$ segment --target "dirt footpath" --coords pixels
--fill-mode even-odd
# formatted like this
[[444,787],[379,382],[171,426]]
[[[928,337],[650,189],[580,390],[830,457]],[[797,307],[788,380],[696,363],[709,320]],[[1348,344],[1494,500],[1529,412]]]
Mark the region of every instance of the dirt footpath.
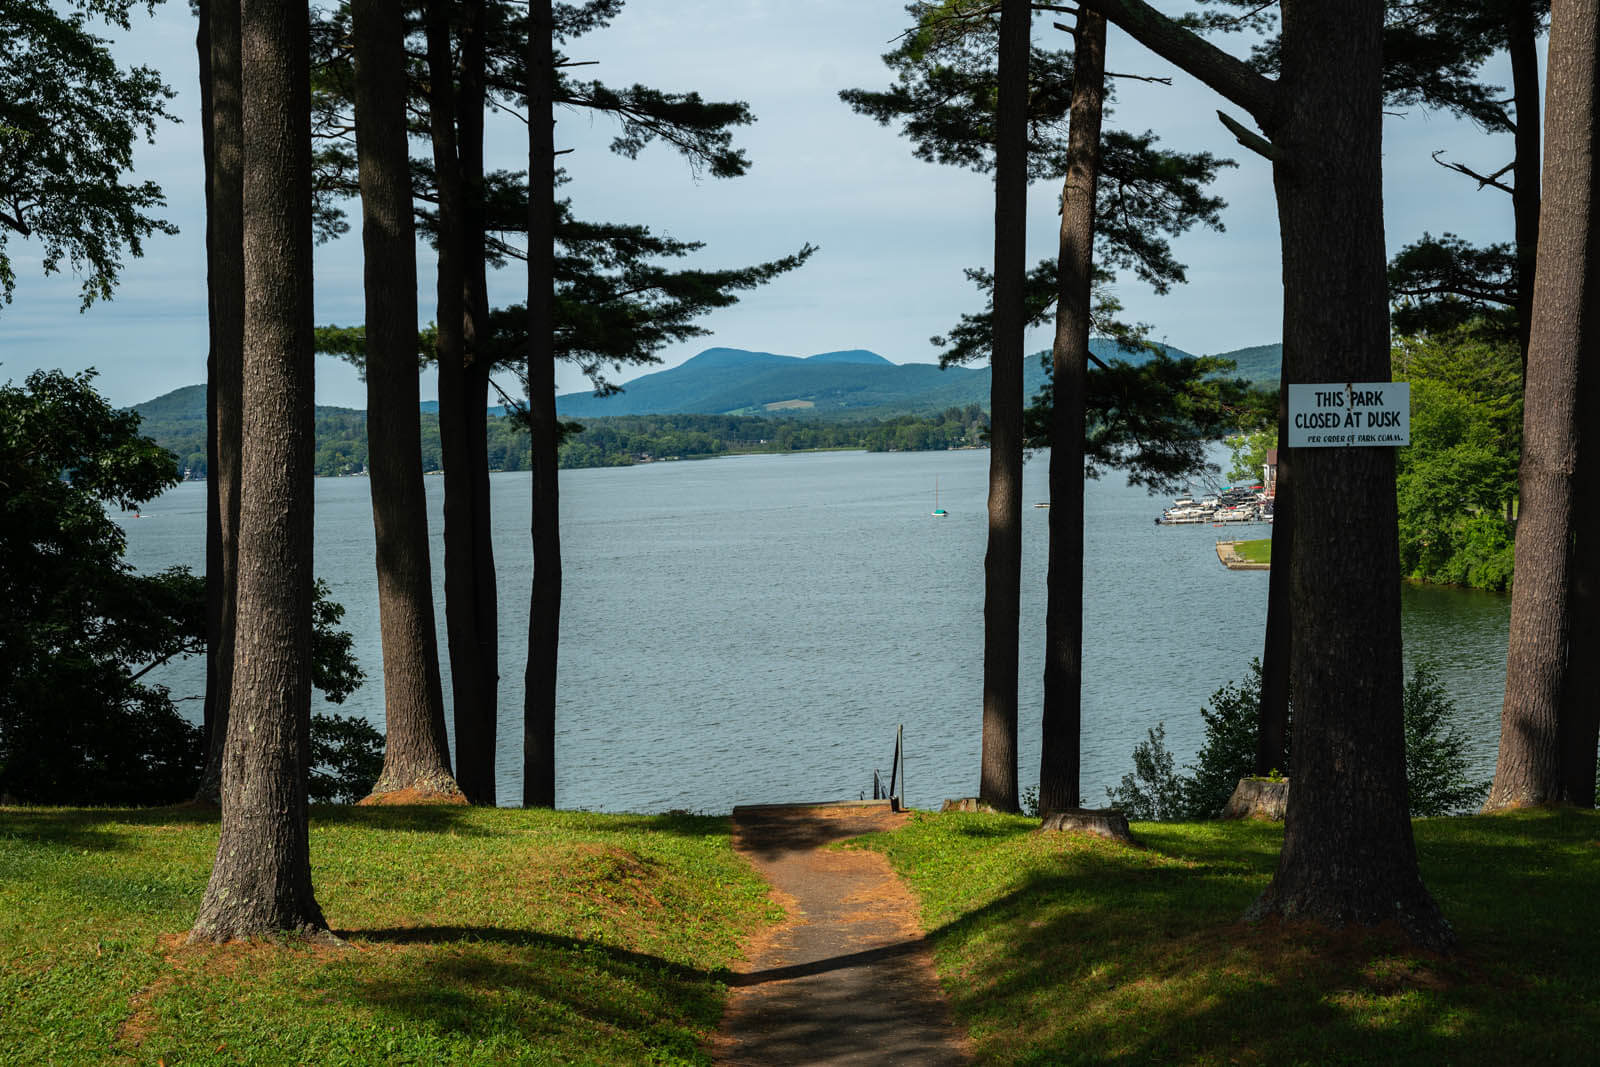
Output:
[[743,807],[733,810],[734,844],[770,882],[789,915],[785,923],[763,932],[746,950],[713,1051],[722,1064],[885,1064],[953,1065],[969,1063],[965,1038],[950,1021],[948,1006],[935,977],[913,898],[880,854],[866,851],[829,851],[828,843],[900,825],[907,815],[893,813],[883,804]]

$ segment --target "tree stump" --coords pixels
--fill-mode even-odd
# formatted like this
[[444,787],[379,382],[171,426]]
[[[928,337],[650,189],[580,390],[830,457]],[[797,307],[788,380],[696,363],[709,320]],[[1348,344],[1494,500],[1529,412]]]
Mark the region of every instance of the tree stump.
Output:
[[1044,817],[1038,832],[1067,832],[1086,833],[1132,844],[1133,840],[1126,817],[1122,812],[1114,809],[1068,809],[1048,813]]
[[956,799],[945,799],[941,805],[940,812],[974,812],[994,814],[999,812],[992,805],[975,797],[967,797]]
[[1223,812],[1223,819],[1242,819],[1246,818],[1282,821],[1285,816],[1289,786],[1289,779],[1272,780],[1253,778],[1244,778],[1239,781]]

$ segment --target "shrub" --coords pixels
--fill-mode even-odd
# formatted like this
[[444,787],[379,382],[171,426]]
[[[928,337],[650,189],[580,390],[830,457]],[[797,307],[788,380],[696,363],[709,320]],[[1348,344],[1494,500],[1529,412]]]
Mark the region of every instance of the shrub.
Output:
[[1185,796],[1189,782],[1174,772],[1174,758],[1164,744],[1164,722],[1147,731],[1148,740],[1137,744],[1133,753],[1135,772],[1123,776],[1117,790],[1107,789],[1107,794],[1112,806],[1122,811],[1132,821],[1167,821],[1189,817]]
[[362,718],[315,714],[311,718],[311,770],[309,778],[309,799],[316,803],[352,803],[368,796],[382,771],[384,755],[384,736]]
[[1432,664],[1419,663],[1405,687],[1403,699],[1409,808],[1412,816],[1432,816],[1466,812],[1480,805],[1488,790],[1488,782],[1473,782],[1469,779],[1465,752],[1466,738],[1449,721],[1455,713],[1455,705],[1446,696]]
[[[1242,684],[1229,683],[1212,695],[1210,705],[1201,710],[1206,734],[1188,775],[1176,773],[1175,760],[1164,744],[1164,722],[1148,731],[1148,740],[1134,746],[1134,772],[1123,776],[1118,788],[1106,790],[1110,802],[1136,821],[1218,819],[1239,780],[1253,773],[1261,676],[1259,659],[1252,661],[1249,675]],[[1410,815],[1417,817],[1458,813],[1475,809],[1487,791],[1488,783],[1473,782],[1468,775],[1464,736],[1450,723],[1457,710],[1440,685],[1435,667],[1419,662],[1402,692]],[[1292,737],[1293,709],[1291,704],[1285,751],[1278,766],[1292,777],[1289,742]]]
[[[1261,665],[1259,659],[1252,659],[1247,677],[1238,685],[1231,681],[1213,694],[1209,706],[1201,709],[1206,734],[1191,769],[1195,774],[1183,779],[1185,818],[1204,819],[1220,817],[1239,780],[1254,773],[1261,686]],[[1285,750],[1274,764],[1281,770],[1289,766],[1288,739],[1286,735]]]

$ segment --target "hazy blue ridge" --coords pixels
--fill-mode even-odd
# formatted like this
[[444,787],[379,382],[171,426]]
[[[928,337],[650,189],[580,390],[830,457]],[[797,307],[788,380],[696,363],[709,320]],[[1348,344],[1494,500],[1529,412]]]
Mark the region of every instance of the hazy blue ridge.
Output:
[[[706,349],[678,367],[643,375],[625,384],[624,392],[603,399],[586,390],[558,396],[558,412],[568,416],[667,414],[893,415],[926,413],[972,404],[989,405],[990,369],[953,366],[945,370],[926,363],[895,364],[874,352],[858,349],[823,353],[806,358],[720,347]],[[193,384],[133,406],[151,435],[204,434],[206,386]],[[1281,372],[1282,344],[1269,344],[1215,354],[1236,361],[1234,375],[1267,386],[1275,386]],[[1143,362],[1149,354],[1123,352],[1109,339],[1094,338],[1090,349],[1101,359]],[[1041,352],[1025,360],[1024,387],[1030,399],[1045,381]],[[318,406],[317,416],[362,417],[360,409]],[[436,415],[439,404],[430,400],[420,404],[421,412]],[[1177,359],[1191,354],[1168,344],[1164,349]],[[491,415],[504,415],[504,405],[489,408]]]
[[[557,396],[557,411],[567,417],[662,414],[780,414],[792,416],[828,416],[924,414],[972,404],[988,405],[991,375],[988,368],[953,367],[943,370],[926,363],[895,364],[876,353],[858,349],[824,353],[806,358],[712,347],[677,367],[644,375],[624,384],[622,393],[598,398],[589,389]],[[1223,354],[1240,360],[1239,377],[1276,382],[1278,345]],[[1098,358],[1139,363],[1152,357],[1147,350],[1127,352],[1107,338],[1092,339],[1090,348]],[[1024,390],[1030,400],[1046,379],[1040,353],[1026,360]],[[1192,355],[1168,344],[1163,348],[1175,359]]]
[[1221,358],[1233,360],[1237,365],[1233,375],[1262,386],[1276,388],[1281,378],[1282,348],[1281,342],[1267,345],[1253,346],[1216,354]]
[[[787,415],[915,414],[975,403],[988,405],[989,368],[952,367],[944,371],[929,363],[894,364],[879,354],[859,349],[823,353],[806,358],[724,348],[708,349],[677,367],[644,375],[625,384],[622,393],[597,398],[589,389],[557,396],[557,412],[570,417],[658,414],[741,414],[780,413]],[[1045,377],[1039,360],[1029,358],[1024,387],[1031,398]]]

